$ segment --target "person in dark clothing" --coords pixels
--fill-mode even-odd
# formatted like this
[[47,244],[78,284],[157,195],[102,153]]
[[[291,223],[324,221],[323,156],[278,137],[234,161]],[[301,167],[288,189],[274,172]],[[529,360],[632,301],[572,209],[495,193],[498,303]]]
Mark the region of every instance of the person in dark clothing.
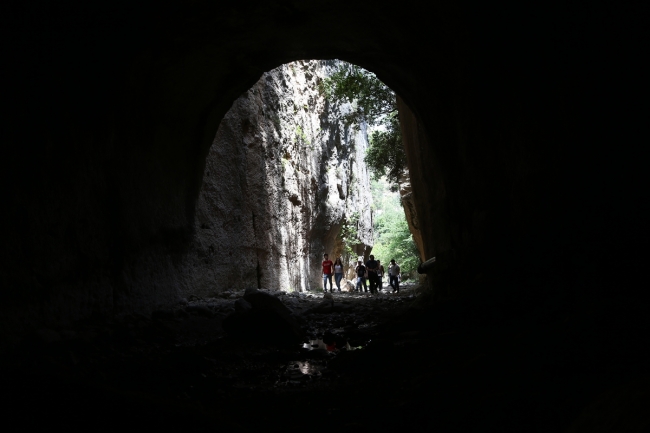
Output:
[[393,289],[393,293],[399,293],[399,276],[401,271],[399,266],[393,258],[388,269],[389,275],[389,283]]
[[378,290],[380,293],[383,289],[383,277],[385,273],[385,270],[380,260],[377,260],[378,266],[379,267],[378,274],[378,284],[379,282]]
[[357,277],[356,291],[361,292],[361,286],[363,283],[363,288],[365,292],[367,292],[366,277],[366,268],[361,261],[360,259],[355,269]]
[[369,259],[366,263],[366,267],[368,272],[368,277],[370,284],[370,292],[374,294],[377,293],[377,288],[379,284],[379,279],[378,275],[379,267],[379,263],[374,259],[374,255],[369,255]]

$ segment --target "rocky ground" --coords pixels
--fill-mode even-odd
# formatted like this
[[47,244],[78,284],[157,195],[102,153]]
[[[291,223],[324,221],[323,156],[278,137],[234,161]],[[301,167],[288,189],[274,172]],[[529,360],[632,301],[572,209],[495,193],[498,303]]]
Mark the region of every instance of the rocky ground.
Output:
[[[383,292],[377,295],[365,293],[290,293],[267,291],[225,292],[218,298],[202,299],[191,297],[173,310],[154,312],[151,317],[136,315],[109,322],[99,318],[64,329],[41,329],[4,347],[2,396],[27,425],[40,424],[44,419],[77,427],[87,422],[107,425],[127,417],[160,427],[189,422],[218,422],[228,429],[248,430],[270,423],[283,423],[287,429],[300,427],[302,421],[342,411],[351,395],[338,395],[337,389],[365,371],[370,372],[385,364],[380,355],[383,342],[378,336],[389,321],[404,313],[416,296],[416,287],[405,283],[400,293]],[[283,420],[283,416],[293,405],[306,405],[303,413]],[[238,329],[228,334],[225,324],[240,316],[253,323],[237,322]],[[289,314],[285,317],[253,316],[251,312],[272,313],[276,307]],[[401,344],[415,344],[418,334],[406,333]],[[263,305],[257,305],[251,295],[261,297]],[[242,328],[251,330],[249,334],[239,332]]]
[[[650,424],[648,418],[632,417],[647,400],[649,382],[642,363],[629,363],[629,359],[642,359],[638,347],[600,331],[585,339],[584,323],[598,315],[579,315],[541,304],[540,313],[495,320],[463,310],[462,321],[456,319],[457,306],[448,304],[442,309],[421,308],[423,297],[414,286],[405,285],[400,294],[292,293],[257,291],[224,293],[221,298],[189,299],[174,310],[155,312],[152,317],[132,316],[110,321],[98,318],[64,329],[41,329],[2,346],[0,392],[4,419],[15,419],[23,430],[55,426],[71,430],[109,430],[131,428],[171,431],[194,428],[228,431],[424,431],[641,431]],[[592,429],[594,416],[615,429]]]

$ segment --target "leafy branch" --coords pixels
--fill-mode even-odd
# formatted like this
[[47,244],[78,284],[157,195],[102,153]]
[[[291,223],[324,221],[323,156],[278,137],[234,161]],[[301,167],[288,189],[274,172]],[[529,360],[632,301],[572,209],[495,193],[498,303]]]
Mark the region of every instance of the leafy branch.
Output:
[[359,240],[358,225],[360,216],[358,212],[354,212],[350,217],[344,220],[339,235],[341,239],[343,247],[344,253],[349,257],[355,253],[351,246],[357,245],[362,243],[360,239]]
[[388,178],[392,189],[396,190],[399,184],[399,180],[406,170],[406,161],[397,112],[396,99],[394,92],[370,72],[351,64],[341,63],[338,69],[331,75],[319,83],[319,91],[328,99],[340,103],[351,103],[352,111],[343,118],[348,124],[365,122],[377,128],[371,135],[370,142],[364,161],[370,169],[375,180],[384,176]]

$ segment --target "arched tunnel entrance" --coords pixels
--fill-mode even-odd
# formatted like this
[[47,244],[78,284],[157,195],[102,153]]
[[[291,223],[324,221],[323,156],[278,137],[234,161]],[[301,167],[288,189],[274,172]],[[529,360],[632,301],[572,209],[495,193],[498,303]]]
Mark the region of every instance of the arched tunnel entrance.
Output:
[[[4,103],[10,106],[5,110],[1,268],[2,296],[3,403],[29,422],[77,420],[76,408],[85,407],[88,421],[114,406],[116,426],[134,412],[163,427],[189,413],[209,426],[224,419],[229,430],[286,422],[276,416],[280,407],[299,407],[306,414],[308,399],[337,407],[324,416],[347,429],[422,426],[444,430],[587,431],[592,424],[615,430],[603,418],[640,431],[649,424],[644,412],[647,383],[642,340],[648,325],[648,305],[637,292],[648,255],[648,202],[641,113],[640,15],[598,4],[587,10],[581,5],[500,7],[492,5],[406,2],[384,6],[361,1],[296,3],[251,1],[227,8],[209,1],[133,7],[49,3],[7,6]],[[197,395],[183,390],[221,359],[202,350],[170,347],[165,322],[183,318],[151,313],[178,302],[183,282],[176,269],[190,246],[205,160],[218,125],[232,103],[266,71],[291,60],[340,58],[371,70],[400,95],[399,107],[424,258],[436,257],[426,294],[406,314],[387,322],[382,337],[331,369],[346,380],[320,393],[260,393],[253,388],[229,401],[233,381],[225,376],[205,381]],[[244,357],[229,349],[220,352],[245,375],[260,358],[292,361],[273,349]],[[347,409],[345,397],[363,402],[365,417]],[[254,410],[227,411],[250,396],[256,398]],[[375,399],[400,409],[377,413]],[[27,417],[35,403],[48,417]],[[210,409],[195,403],[198,395],[212,399]],[[304,423],[287,423],[287,430],[301,430]]]
[[[302,292],[323,288],[322,255],[328,253],[332,261],[339,259],[342,277],[337,280],[337,291],[355,289],[356,279],[355,267],[360,257],[364,263],[371,252],[386,265],[382,276],[387,285],[390,258],[398,260],[401,275],[412,278],[420,258],[414,238],[420,240],[399,126],[395,94],[369,72],[343,61],[294,61],[264,73],[258,82],[235,101],[223,119],[206,159],[202,184],[196,204],[193,241],[183,265],[178,266],[178,280],[184,282],[179,296],[213,297],[222,292],[252,288]],[[363,86],[368,95],[356,91],[342,97],[333,96],[334,87],[343,89],[353,86]],[[391,177],[390,187],[396,191],[392,200],[386,200],[384,196],[391,193],[385,172]],[[379,224],[382,228],[375,234],[373,226]]]
[[[323,253],[329,253],[333,259],[342,258],[347,275],[353,250],[355,259],[373,246],[371,197],[369,175],[364,159],[368,144],[366,121],[345,122],[344,113],[352,110],[350,103],[342,104],[327,99],[318,86],[341,62],[304,61],[286,64],[264,73],[258,82],[234,102],[232,107],[224,117],[206,159],[202,185],[196,205],[194,247],[192,268],[197,276],[188,285],[188,290],[195,295],[253,287],[294,292],[315,290],[323,285],[321,264]],[[354,224],[354,239],[343,239],[342,229]]]

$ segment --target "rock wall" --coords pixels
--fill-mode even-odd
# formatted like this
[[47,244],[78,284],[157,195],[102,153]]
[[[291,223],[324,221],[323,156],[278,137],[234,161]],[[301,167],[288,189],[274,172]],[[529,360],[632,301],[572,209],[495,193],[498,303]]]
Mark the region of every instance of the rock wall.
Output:
[[339,234],[344,221],[357,212],[360,244],[355,251],[366,255],[373,243],[369,174],[363,160],[367,143],[366,124],[346,126],[340,118],[351,107],[332,104],[319,95],[318,84],[336,65],[335,61],[299,61],[284,65],[264,74],[254,86],[237,100],[222,121],[206,160],[203,183],[196,207],[195,234],[189,257],[183,292],[206,296],[226,289],[254,287],[302,291],[322,286],[320,266],[323,252],[327,252],[332,260],[343,252]]
[[[419,258],[422,263],[429,259],[425,254],[424,244],[421,231],[420,230],[420,220],[419,222],[409,171],[407,169],[400,178],[399,185],[399,189],[400,197],[405,216],[410,232],[415,243],[419,254]],[[420,284],[426,285],[427,274],[421,274],[419,275],[414,271],[412,276],[417,278]]]
[[408,168],[405,173],[401,177],[399,183],[399,189],[400,197],[408,226],[420,254],[420,260],[423,262],[429,259],[424,256],[424,249],[422,237],[420,230],[420,226],[415,205]]

